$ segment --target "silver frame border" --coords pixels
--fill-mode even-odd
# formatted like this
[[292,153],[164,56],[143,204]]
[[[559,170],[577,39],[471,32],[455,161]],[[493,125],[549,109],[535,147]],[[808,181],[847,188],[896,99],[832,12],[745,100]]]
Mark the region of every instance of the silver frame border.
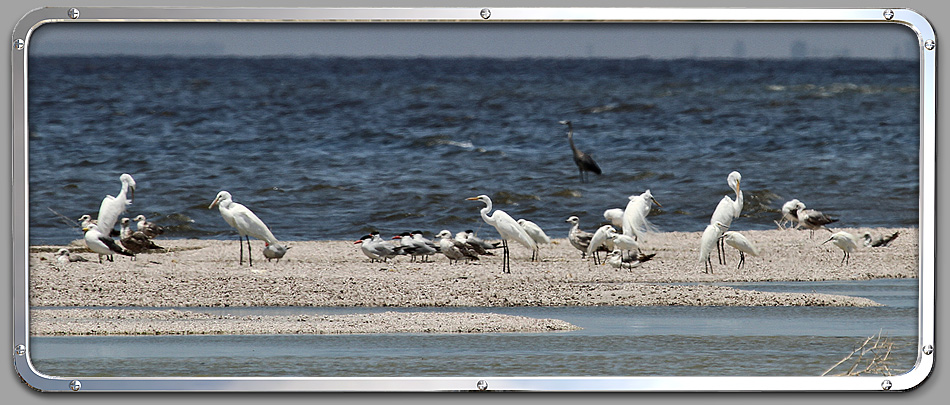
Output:
[[[12,80],[12,205],[14,321],[13,358],[16,371],[27,385],[39,391],[123,392],[132,391],[318,391],[336,392],[405,391],[475,391],[482,380],[493,391],[878,391],[914,389],[929,377],[934,367],[935,324],[936,158],[936,66],[936,48],[927,49],[926,44],[936,44],[935,32],[925,17],[911,9],[892,8],[893,17],[887,20],[884,8],[850,9],[651,8],[490,8],[490,19],[481,18],[482,8],[229,8],[79,7],[80,17],[70,18],[70,8],[51,7],[33,10],[20,19],[14,30],[11,42]],[[446,22],[485,23],[511,22],[674,23],[869,23],[900,24],[911,28],[917,34],[920,53],[920,90],[919,303],[918,359],[914,368],[905,374],[886,377],[821,377],[817,376],[763,377],[504,377],[481,376],[461,377],[158,377],[65,377],[44,375],[34,368],[30,358],[29,319],[28,216],[27,59],[31,34],[44,24],[78,22],[176,22],[334,23],[357,22]]]

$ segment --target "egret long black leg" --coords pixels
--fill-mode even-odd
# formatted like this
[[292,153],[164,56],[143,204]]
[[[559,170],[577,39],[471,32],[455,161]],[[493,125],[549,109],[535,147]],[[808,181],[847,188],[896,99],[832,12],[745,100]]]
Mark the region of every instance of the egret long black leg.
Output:
[[739,251],[740,255],[740,260],[738,265],[737,266],[737,270],[741,268],[744,264],[744,253],[741,251]]
[[240,250],[239,257],[239,264],[242,265],[243,263],[243,238],[239,233],[239,246]]
[[509,248],[506,239],[503,239],[503,273],[510,273],[510,267]]
[[248,248],[248,252],[249,266],[251,266],[253,265],[251,255],[251,248],[249,240],[249,236],[245,236],[247,242]]

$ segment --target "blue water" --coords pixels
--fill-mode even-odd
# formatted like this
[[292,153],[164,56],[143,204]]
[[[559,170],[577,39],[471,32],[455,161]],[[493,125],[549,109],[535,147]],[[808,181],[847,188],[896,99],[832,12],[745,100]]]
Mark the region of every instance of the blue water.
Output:
[[877,301],[885,306],[864,308],[828,307],[537,307],[493,308],[202,308],[198,311],[246,315],[338,314],[392,311],[463,312],[490,312],[532,317],[561,319],[583,328],[577,331],[547,333],[330,335],[190,336],[32,337],[30,358],[42,373],[61,376],[524,376],[654,376],[662,375],[787,376],[818,376],[871,336],[880,334],[892,340],[891,367],[897,375],[912,369],[917,359],[918,311],[917,279],[836,282],[752,283],[728,284],[737,288],[791,292],[849,293]]
[[[257,213],[282,240],[355,239],[373,228],[389,235],[416,229],[427,231],[477,229],[492,237],[477,214],[482,205],[464,198],[485,193],[514,217],[531,219],[555,235],[567,234],[566,217],[577,214],[584,229],[596,228],[605,209],[625,206],[627,196],[649,189],[661,204],[650,215],[661,231],[702,231],[720,197],[732,193],[725,180],[731,170],[741,171],[746,206],[734,229],[769,229],[782,203],[793,198],[841,219],[837,226],[916,226],[918,222],[919,173],[918,62],[841,59],[799,60],[413,59],[265,58],[30,57],[29,64],[29,154],[30,244],[60,244],[81,237],[77,226],[59,218],[95,214],[103,196],[120,192],[119,174],[131,173],[139,184],[128,216],[143,214],[169,228],[168,238],[233,238],[234,233],[209,204],[222,189]],[[578,147],[593,155],[605,173],[581,184],[560,120],[573,120]]]

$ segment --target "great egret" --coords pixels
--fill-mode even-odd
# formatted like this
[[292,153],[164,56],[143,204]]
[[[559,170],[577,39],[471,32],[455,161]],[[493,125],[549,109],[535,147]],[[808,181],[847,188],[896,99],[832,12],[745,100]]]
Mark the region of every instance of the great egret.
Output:
[[595,264],[599,264],[600,260],[596,253],[599,251],[605,251],[609,252],[614,250],[612,242],[609,237],[609,234],[617,231],[610,225],[603,225],[595,231],[591,238],[591,240],[586,253],[588,257],[593,257]]
[[512,217],[502,210],[495,210],[493,214],[489,216],[489,214],[492,210],[492,200],[486,195],[478,195],[480,196],[467,198],[467,200],[481,201],[487,205],[480,210],[481,216],[486,223],[495,227],[503,241],[503,272],[510,273],[510,260],[508,242],[509,239],[513,240],[533,251],[537,248],[537,244]]
[[743,265],[745,260],[745,254],[747,253],[753,256],[759,256],[759,251],[757,247],[743,235],[734,231],[725,231],[720,238],[727,244],[738,250],[740,254],[740,259],[736,269],[740,269]]
[[[723,196],[711,217],[710,224],[714,224],[718,221],[728,228],[735,218],[739,218],[743,205],[744,198],[740,187],[741,175],[738,171],[732,171],[727,177],[727,184],[736,194],[735,201],[728,196]],[[725,264],[724,247],[721,240],[718,238],[721,234],[717,236],[717,255],[719,256],[720,264]]]
[[622,229],[623,225],[623,218],[624,210],[620,208],[612,208],[604,211],[603,215],[606,220],[611,223],[614,227]]
[[624,210],[622,218],[622,234],[635,237],[639,241],[645,240],[645,233],[654,231],[653,227],[646,218],[650,211],[652,202],[658,206],[662,207],[653,196],[650,190],[646,190],[645,192],[638,195],[630,195],[628,198],[628,203]]
[[787,229],[787,224],[794,222],[798,222],[797,211],[799,204],[803,207],[805,206],[797,199],[793,199],[783,204],[781,211],[783,216],[778,220],[774,221],[780,229]]
[[701,240],[699,260],[704,264],[704,273],[708,274],[712,273],[712,266],[710,258],[710,254],[712,249],[717,246],[720,235],[726,231],[728,227],[720,222],[717,221],[716,223],[708,225],[703,232]]
[[642,263],[652,259],[657,253],[647,254],[639,253],[636,255],[632,255],[625,258],[620,250],[614,250],[607,255],[606,262],[614,268],[632,268],[637,267]]
[[132,205],[136,184],[131,175],[124,173],[119,177],[122,184],[119,194],[114,197],[108,194],[101,202],[97,218],[97,227],[102,235],[111,235],[119,216],[126,211],[128,205]]
[[825,225],[838,221],[838,219],[831,218],[819,211],[811,209],[805,209],[804,204],[799,203],[796,210],[798,221],[797,227],[804,227],[811,230],[810,237],[812,237],[815,230],[823,228],[831,232]]
[[287,250],[291,248],[291,246],[288,246],[277,243],[273,244],[267,243],[265,241],[265,246],[263,250],[263,254],[268,261],[271,261],[272,259],[276,259],[278,263],[281,258],[286,254]]
[[243,242],[246,237],[247,242],[249,265],[252,266],[251,249],[249,238],[251,236],[264,241],[269,244],[276,244],[278,241],[263,221],[258,218],[253,212],[243,205],[232,201],[231,193],[224,191],[220,191],[217,195],[215,199],[208,208],[211,209],[217,205],[223,218],[229,225],[237,230],[239,235],[239,246],[241,247],[239,259],[239,264],[243,264]]
[[88,260],[82,256],[76,255],[71,255],[68,249],[63,248],[58,250],[55,256],[58,263],[65,265],[66,264],[74,262],[87,262]]
[[598,175],[603,174],[601,169],[589,154],[581,151],[575,146],[573,139],[573,126],[571,121],[567,120],[558,122],[568,126],[568,136],[569,142],[573,155],[573,159],[579,170],[581,181],[586,183],[587,179],[585,172],[592,172]]
[[571,245],[582,252],[582,259],[586,257],[588,247],[589,247],[593,234],[582,230],[579,227],[579,218],[576,216],[571,216],[564,221],[572,224],[568,234],[568,239]]
[[108,261],[114,261],[112,255],[115,253],[132,257],[135,256],[121,247],[111,238],[102,234],[96,226],[83,227],[84,235],[84,242],[89,249],[99,255],[99,263],[102,264],[102,257],[106,256]]
[[125,249],[134,254],[137,254],[145,252],[151,249],[165,249],[152,242],[142,231],[132,231],[129,218],[123,218],[120,222],[120,243]]
[[474,251],[465,243],[453,238],[451,232],[447,230],[443,230],[435,237],[440,238],[439,243],[440,250],[449,260],[449,264],[456,263],[461,259],[475,260],[479,260],[477,253]]
[[164,228],[146,220],[146,217],[143,215],[138,215],[133,219],[137,224],[137,231],[143,232],[148,238],[154,238],[164,233]]
[[833,234],[829,239],[821,243],[823,244],[831,241],[836,246],[842,250],[844,254],[842,259],[841,264],[848,264],[851,253],[855,251],[858,247],[857,240],[851,233],[840,231]]
[[874,238],[868,233],[863,234],[864,243],[864,247],[885,247],[892,241],[898,237],[900,231],[897,231],[890,235],[886,235],[878,238]]
[[532,261],[540,260],[539,253],[540,244],[550,244],[551,240],[539,226],[533,222],[523,219],[518,219],[517,222],[531,238],[536,243],[536,247],[532,255]]

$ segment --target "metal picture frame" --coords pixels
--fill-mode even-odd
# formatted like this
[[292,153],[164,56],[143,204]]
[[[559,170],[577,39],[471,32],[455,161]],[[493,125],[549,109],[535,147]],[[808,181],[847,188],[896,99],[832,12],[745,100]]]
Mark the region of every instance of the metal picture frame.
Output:
[[[24,383],[37,390],[50,392],[215,391],[549,391],[895,391],[914,389],[925,381],[934,368],[935,320],[936,187],[935,32],[927,20],[914,10],[895,8],[840,9],[630,8],[220,8],[80,7],[36,9],[23,17],[13,32],[10,53],[13,66],[13,158],[13,224],[14,366]],[[886,377],[724,377],[702,376],[680,377],[503,377],[481,376],[440,377],[91,377],[49,376],[36,369],[30,359],[30,323],[29,210],[28,126],[30,114],[27,108],[28,57],[33,33],[46,24],[121,23],[194,23],[456,23],[481,24],[542,23],[764,23],[863,23],[904,25],[915,32],[919,40],[920,80],[919,322],[917,366],[905,374]]]

